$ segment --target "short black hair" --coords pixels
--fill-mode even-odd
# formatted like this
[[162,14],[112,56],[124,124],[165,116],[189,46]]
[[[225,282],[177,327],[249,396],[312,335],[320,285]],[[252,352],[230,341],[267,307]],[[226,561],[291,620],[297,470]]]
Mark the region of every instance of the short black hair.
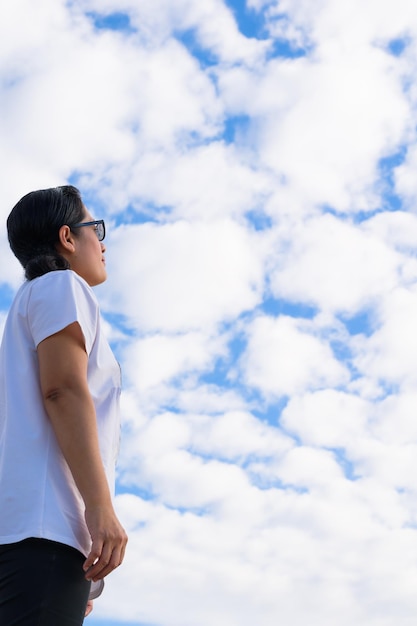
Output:
[[22,197],[9,214],[7,222],[8,241],[13,252],[25,270],[25,276],[27,280],[31,280],[48,272],[70,268],[68,261],[57,252],[56,245],[58,241],[60,228],[64,225],[71,227],[82,221],[85,215],[85,209],[79,190],[71,185],[67,185],[30,192]]

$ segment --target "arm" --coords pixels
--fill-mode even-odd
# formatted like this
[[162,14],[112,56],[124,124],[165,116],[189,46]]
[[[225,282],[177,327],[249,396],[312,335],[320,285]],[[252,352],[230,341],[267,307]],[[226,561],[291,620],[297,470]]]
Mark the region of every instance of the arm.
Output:
[[61,449],[85,504],[85,518],[92,540],[92,547],[84,565],[87,578],[95,581],[103,578],[122,563],[124,556],[127,537],[114,512],[111,497],[100,454],[94,404],[87,383],[87,373],[88,357],[85,350],[84,339],[80,326],[76,322],[39,343],[37,351],[40,371],[40,383],[45,407]]

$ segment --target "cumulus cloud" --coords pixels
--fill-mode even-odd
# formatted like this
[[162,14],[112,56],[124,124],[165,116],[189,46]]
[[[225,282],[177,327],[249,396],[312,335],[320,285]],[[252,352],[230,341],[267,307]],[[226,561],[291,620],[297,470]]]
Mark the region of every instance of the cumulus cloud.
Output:
[[[270,181],[267,173],[252,168],[238,152],[234,146],[229,146],[220,141],[214,141],[208,145],[200,145],[184,153],[149,153],[136,163],[134,177],[128,183],[132,195],[162,206],[167,207],[172,218],[197,219],[218,219],[227,215],[238,218],[262,203],[264,197],[270,193]],[[164,184],[159,184],[162,177]]]
[[196,3],[191,0],[160,0],[154,1],[146,0],[139,4],[131,0],[83,0],[77,4],[85,11],[94,11],[100,14],[125,13],[129,16],[131,24],[146,41],[152,45],[159,44],[171,36],[175,32],[186,33],[193,32],[200,46],[208,51],[211,55],[215,55],[222,61],[231,63],[240,60],[248,62],[259,59],[267,46],[264,42],[245,37],[239,30],[230,8],[220,0],[207,0],[203,3]]
[[287,316],[275,318],[263,316],[255,319],[248,328],[248,345],[243,357],[241,365],[245,382],[268,395],[277,396],[286,396],[298,393],[305,389],[312,389],[343,384],[349,379],[349,372],[334,356],[330,347],[326,341],[315,335],[314,325],[308,321],[296,320]]
[[[417,517],[415,476],[416,290],[416,136],[414,127],[417,14],[409,0],[392,3],[370,0],[341,3],[334,0],[249,0],[244,8],[239,2],[176,0],[82,0],[75,2],[17,0],[0,7],[0,106],[3,218],[28,190],[72,181],[80,187],[90,212],[106,219],[108,282],[97,290],[108,335],[124,371],[123,415],[124,421],[116,504],[131,537],[126,562],[109,580],[91,623],[156,623],[166,626],[276,626],[278,621],[293,626],[313,622],[319,626],[410,626],[415,620]],[[8,250],[3,219],[0,271],[0,327],[23,272]]]
[[142,392],[148,389],[173,379],[180,374],[183,375],[188,372],[205,371],[209,368],[214,359],[224,353],[225,349],[224,342],[220,338],[207,336],[197,332],[190,332],[184,334],[169,336],[158,334],[147,336],[137,341],[132,341],[125,352],[124,357],[129,365],[127,372],[130,379],[137,387]]
[[384,293],[389,293],[401,280],[404,266],[408,266],[408,259],[392,250],[392,241],[385,243],[381,237],[374,236],[370,228],[355,225],[341,220],[331,215],[325,214],[308,219],[291,227],[290,232],[283,232],[282,241],[278,240],[276,255],[276,265],[271,272],[271,286],[273,293],[297,302],[303,302],[317,306],[320,310],[335,311],[351,314],[368,306]]
[[311,393],[293,397],[283,411],[282,416],[282,423],[288,431],[295,434],[307,445],[337,449],[355,445],[357,438],[365,434],[370,407],[368,402],[354,395],[334,389],[326,389]]
[[354,358],[357,369],[367,377],[374,378],[384,385],[403,385],[407,387],[415,383],[416,361],[416,345],[413,331],[417,299],[415,289],[405,289],[398,287],[388,297],[381,301],[380,310],[380,316],[381,322],[377,330],[369,337],[359,336],[353,343],[355,354]]
[[261,299],[263,279],[262,247],[258,242],[256,233],[252,233],[232,220],[222,219],[207,223],[203,221],[191,222],[181,220],[163,225],[149,224],[122,226],[115,231],[112,237],[113,244],[108,254],[110,264],[117,279],[109,283],[109,289],[105,297],[105,306],[111,308],[123,299],[123,311],[144,331],[160,330],[171,331],[193,330],[218,324],[238,316],[244,311],[255,306]]

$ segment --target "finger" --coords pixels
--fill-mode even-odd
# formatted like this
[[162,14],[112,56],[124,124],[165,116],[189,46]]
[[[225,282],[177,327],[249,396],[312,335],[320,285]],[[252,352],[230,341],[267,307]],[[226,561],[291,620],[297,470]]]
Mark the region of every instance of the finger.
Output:
[[86,607],[85,616],[86,618],[92,612],[93,608],[93,601],[89,600]]
[[113,546],[109,543],[104,543],[103,549],[99,558],[90,568],[87,573],[87,578],[94,581],[101,579],[103,577],[101,574],[103,570],[107,568],[111,560],[113,552]]
[[127,545],[127,537],[126,540],[123,545],[121,551],[120,557],[120,561],[119,565],[121,565],[124,559]]
[[121,565],[124,559],[127,542],[127,536],[125,536],[121,543],[115,545],[111,558],[107,566],[100,574],[100,578],[104,578],[106,576],[112,571]]
[[99,560],[102,554],[103,548],[103,541],[95,541],[92,545],[91,550],[83,566],[84,571],[86,572],[92,568],[95,562]]
[[117,546],[113,550],[107,563],[102,559],[97,563],[94,569],[101,564],[101,569],[97,573],[93,571],[93,579],[95,582],[105,577],[120,565],[121,561],[121,548]]

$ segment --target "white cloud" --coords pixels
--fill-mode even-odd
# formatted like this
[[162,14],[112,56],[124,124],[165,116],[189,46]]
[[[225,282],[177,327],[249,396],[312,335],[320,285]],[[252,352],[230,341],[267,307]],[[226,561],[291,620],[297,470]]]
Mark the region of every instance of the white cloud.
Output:
[[403,263],[408,265],[415,260],[415,256],[414,251],[417,244],[417,216],[403,211],[396,211],[394,212],[383,212],[366,221],[363,225],[364,230],[391,247],[410,256],[410,259],[404,259]]
[[[396,615],[413,614],[413,585],[392,584],[392,563],[414,581],[415,573],[412,557],[416,547],[416,536],[408,530],[389,531],[368,505],[369,501],[383,513],[383,502],[389,517],[401,505],[372,484],[349,488],[347,481],[336,481],[331,492],[313,497],[306,494],[260,493],[258,507],[264,505],[263,519],[269,519],[269,524],[260,525],[241,515],[239,524],[206,515],[182,514],[159,505],[128,496],[119,497],[118,507],[130,530],[131,540],[125,566],[118,571],[97,610],[108,617],[116,613],[111,598],[126,597],[125,590],[135,581],[136,593],[125,599],[122,615],[118,606],[116,614],[145,622],[152,616],[162,623],[187,626],[197,623],[209,626],[214,623],[248,625],[261,618],[264,626],[274,626],[278,615],[283,622],[301,626],[312,614],[318,617],[320,625],[336,623],[347,626],[353,623],[391,624]],[[157,602],[162,592],[165,603]],[[236,601],[241,609],[236,613]],[[300,595],[304,598],[300,607]]]
[[415,384],[416,379],[417,351],[417,342],[415,338],[414,328],[417,311],[417,296],[415,288],[409,290],[399,287],[382,299],[379,308],[379,318],[380,322],[376,331],[369,337],[359,336],[351,343],[354,351],[354,363],[359,372],[365,377],[376,380],[378,383],[408,387]]
[[414,408],[416,400],[416,394],[412,388],[410,391],[397,395],[389,396],[381,401],[376,412],[378,419],[373,422],[373,431],[377,437],[385,443],[390,443],[394,445],[407,445],[408,442],[414,442],[417,438],[417,425],[414,416]]
[[177,390],[175,403],[182,412],[189,413],[200,413],[217,414],[226,413],[230,411],[241,411],[247,408],[247,404],[238,391],[234,389],[226,389],[213,384],[205,384],[199,380],[197,385],[190,387]]
[[404,197],[411,209],[415,211],[415,200],[417,196],[417,185],[415,179],[415,172],[417,164],[417,145],[411,145],[408,151],[404,162],[396,168],[395,177],[396,189],[400,195]]
[[241,366],[244,379],[247,384],[256,388],[267,395],[278,396],[290,395],[305,390],[338,385],[348,381],[349,373],[334,356],[328,344],[315,334],[314,324],[304,320],[296,320],[287,316],[275,318],[263,316],[255,319],[247,329],[248,345],[242,359]]
[[216,417],[204,418],[198,416],[192,419],[193,430],[191,440],[192,449],[201,454],[219,457],[228,461],[243,462],[248,458],[257,458],[266,459],[280,455],[294,444],[292,440],[284,436],[278,428],[263,423],[248,412],[239,411],[225,412],[225,413]]
[[186,334],[172,336],[154,335],[131,342],[125,352],[124,357],[128,364],[126,371],[128,378],[137,388],[141,392],[191,371],[195,372],[209,369],[216,357],[221,356],[225,351],[224,341],[219,338],[215,338],[196,332],[191,332]]
[[224,219],[207,223],[179,221],[173,224],[158,225],[146,224],[119,227],[112,235],[108,253],[109,267],[117,280],[109,281],[104,305],[112,310],[116,302],[142,331],[164,330],[168,332],[207,328],[237,316],[242,312],[255,306],[260,301],[263,282],[263,267],[261,249],[256,233],[251,234],[245,228],[230,220]]
[[[115,342],[126,385],[122,400],[124,429],[119,470],[118,510],[131,535],[126,562],[109,580],[91,623],[110,619],[175,626],[249,626],[304,625],[314,619],[317,626],[410,626],[415,623],[416,605],[415,391],[416,244],[417,240],[414,131],[417,13],[410,0],[396,2],[317,0],[250,1],[246,4],[260,12],[270,38],[263,41],[240,34],[229,3],[218,0],[83,0],[79,2],[17,0],[0,8],[0,108],[3,217],[27,190],[62,183],[74,173],[93,211],[108,219],[108,282],[97,291],[108,320],[117,320],[109,338]],[[23,274],[8,250],[2,226],[1,279],[15,290]],[[126,11],[133,30],[98,29],[88,10],[103,15]],[[295,46],[307,46],[305,57],[286,59],[281,36]],[[407,45],[395,55],[386,46],[394,38],[405,38]],[[380,159],[395,154],[399,165],[393,173]],[[366,312],[370,324],[354,329],[354,320]],[[314,319],[299,317],[309,309]]]
[[[328,204],[342,211],[368,210],[377,206],[378,200],[373,187],[379,158],[395,150],[405,131],[404,122],[407,117],[407,105],[402,94],[400,81],[391,70],[392,61],[381,52],[376,50],[365,56],[359,53],[355,61],[351,54],[338,58],[333,57],[320,63],[301,61],[298,65],[299,72],[292,77],[302,90],[296,103],[279,117],[268,120],[260,136],[260,149],[266,163],[283,176],[304,205],[315,204]],[[267,79],[267,88],[272,88],[273,82]],[[337,81],[338,89],[333,88]]]
[[366,231],[366,227],[353,225],[329,215],[322,215],[291,225],[291,231],[284,232],[276,253],[276,266],[271,273],[271,286],[274,294],[279,297],[315,305],[324,310],[352,313],[368,306],[380,295],[391,291],[401,278],[401,270],[407,260],[396,253],[378,237]]
[[171,413],[166,413],[155,417],[138,432],[135,438],[131,435],[126,452],[138,457],[138,476],[144,483],[152,486],[152,491],[171,507],[188,507],[192,509],[211,506],[228,498],[231,493],[241,494],[251,490],[244,471],[233,464],[226,463],[213,459],[205,459],[186,449],[190,441],[190,426],[182,417]]
[[[220,86],[231,111],[256,115],[253,133],[258,135],[257,148],[262,161],[285,180],[284,193],[289,185],[289,197],[281,198],[281,205],[288,203],[301,204],[306,212],[315,204],[328,204],[341,211],[371,210],[379,205],[379,191],[374,185],[378,178],[378,163],[381,158],[396,151],[399,143],[411,132],[413,121],[409,99],[403,90],[404,80],[409,81],[412,75],[401,60],[383,51],[381,38],[403,35],[403,29],[409,28],[410,4],[405,3],[405,12],[398,24],[396,8],[387,9],[387,3],[376,11],[373,3],[351,3],[343,7],[333,1],[324,2],[295,2],[274,3],[268,14],[273,15],[275,6],[280,18],[270,24],[275,36],[295,38],[297,45],[305,45],[312,39],[317,46],[310,55],[295,60],[275,59],[251,72],[242,68],[220,71]],[[365,20],[356,18],[366,10],[374,17]],[[383,14],[385,19],[376,22],[374,13]],[[239,96],[249,90],[252,95],[250,99]],[[287,11],[291,19],[282,18]],[[293,27],[298,21],[301,29]]]
[[[381,3],[377,0],[353,0],[347,4],[341,4],[332,0],[249,0],[248,5],[259,10],[266,6],[267,23],[273,35],[286,38],[298,45],[314,44],[321,47],[329,41],[333,41],[341,47],[348,44],[358,46],[376,42],[386,41],[403,36],[415,31],[417,24],[417,17],[414,5],[407,0],[400,0],[395,6],[388,2]],[[362,16],[359,21],[358,15]]]
[[[31,189],[62,183],[74,170],[93,167],[110,160],[118,161],[131,153],[133,141],[125,126],[132,109],[133,102],[129,94],[127,65],[140,62],[140,53],[136,52],[136,58],[130,55],[132,49],[129,43],[109,34],[94,34],[85,19],[74,20],[63,3],[49,3],[45,1],[36,10],[31,3],[19,1],[2,21],[1,69],[4,81],[1,109],[2,146],[1,161],[4,170],[9,172],[8,192],[13,205],[20,196]],[[18,25],[12,26],[17,17]]]
[[183,150],[172,153],[151,152],[142,158],[135,164],[134,175],[128,184],[127,189],[131,196],[142,198],[142,202],[147,201],[157,205],[170,207],[170,219],[218,219],[227,216],[239,216],[253,209],[269,193],[270,181],[264,173],[251,168],[242,158],[233,146],[228,146],[221,142],[213,142],[208,145],[199,146],[184,153]]
[[318,392],[293,397],[283,411],[281,421],[284,427],[301,439],[302,442],[308,445],[332,448],[341,448],[353,446],[358,437],[365,434],[370,407],[368,403],[360,398],[347,393],[331,389],[326,389]]
[[147,42],[156,45],[167,39],[175,32],[188,32],[193,31],[200,46],[218,57],[223,62],[233,62],[238,61],[252,62],[261,58],[269,45],[265,42],[246,38],[239,31],[230,9],[220,0],[207,0],[197,3],[192,0],[145,0],[140,3],[130,0],[83,0],[79,5],[84,10],[95,11],[99,13],[110,14],[114,12],[125,12],[129,14],[132,25]]
[[302,446],[295,448],[289,452],[280,464],[278,469],[279,475],[286,484],[295,485],[299,488],[305,487],[310,488],[319,485],[338,482],[341,478],[343,474],[340,466],[331,452]]
[[[141,56],[140,48],[132,58],[133,64],[128,70],[124,68],[123,73],[138,109],[134,113],[132,124],[137,122],[140,141],[137,146],[142,151],[151,149],[154,144],[168,146],[179,135],[186,132],[199,134],[203,137],[209,137],[218,132],[223,113],[221,104],[216,97],[214,86],[206,75],[201,71],[197,62],[179,42],[169,40],[159,47],[145,52],[140,67],[134,68],[135,56]],[[136,68],[137,74],[133,74]]]

